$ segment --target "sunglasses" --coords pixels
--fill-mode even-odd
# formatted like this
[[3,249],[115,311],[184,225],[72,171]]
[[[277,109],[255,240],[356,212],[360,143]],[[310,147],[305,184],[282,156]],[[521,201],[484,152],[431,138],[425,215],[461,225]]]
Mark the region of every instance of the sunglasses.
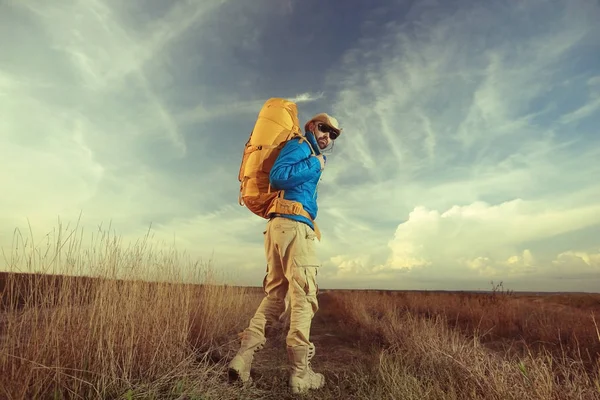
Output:
[[325,124],[321,123],[318,124],[318,128],[321,132],[326,133],[328,133],[331,140],[336,140],[339,135],[337,131],[333,128]]

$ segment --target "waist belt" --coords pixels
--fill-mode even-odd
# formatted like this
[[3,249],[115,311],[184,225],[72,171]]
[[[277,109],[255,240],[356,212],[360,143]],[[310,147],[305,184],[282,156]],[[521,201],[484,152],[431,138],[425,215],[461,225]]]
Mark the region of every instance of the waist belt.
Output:
[[301,203],[294,201],[288,200],[283,198],[283,191],[281,191],[279,195],[274,199],[268,211],[268,215],[277,214],[299,215],[304,217],[308,219],[314,226],[314,230],[317,237],[320,242],[321,238],[321,233],[319,228],[317,224],[303,207]]

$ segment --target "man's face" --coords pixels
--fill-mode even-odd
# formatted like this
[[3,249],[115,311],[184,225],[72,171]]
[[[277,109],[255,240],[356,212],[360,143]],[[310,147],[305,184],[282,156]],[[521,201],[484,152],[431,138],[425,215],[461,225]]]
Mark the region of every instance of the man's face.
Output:
[[338,137],[333,129],[327,125],[323,123],[319,122],[313,122],[313,131],[319,147],[322,150],[327,148],[331,142],[333,140]]

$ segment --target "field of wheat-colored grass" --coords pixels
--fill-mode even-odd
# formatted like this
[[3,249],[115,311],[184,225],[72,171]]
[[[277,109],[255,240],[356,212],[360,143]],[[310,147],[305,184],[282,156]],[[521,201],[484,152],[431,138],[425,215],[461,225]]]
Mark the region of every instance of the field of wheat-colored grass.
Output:
[[[291,399],[286,387],[285,328],[270,333],[267,348],[255,356],[255,382],[246,388],[227,383],[226,366],[237,347],[237,337],[261,300],[261,288],[229,287],[211,264],[191,262],[176,251],[153,246],[147,236],[129,247],[107,232],[99,232],[90,244],[83,241],[80,229],[59,229],[47,242],[36,244],[17,233],[13,247],[3,253],[8,272],[0,274],[0,399]],[[321,307],[312,325],[318,354],[313,361],[314,369],[325,374],[328,386],[310,395],[315,399],[600,399],[600,294],[516,295],[496,286],[492,294],[323,290],[319,296]],[[262,279],[263,270],[257,267],[257,283]]]
[[[54,241],[32,246],[32,239],[16,235],[14,248],[4,252],[8,272],[0,276],[0,398],[15,399],[60,398],[174,398],[189,392],[217,398],[233,393],[227,386],[217,385],[222,367],[209,358],[209,350],[219,346],[227,333],[243,330],[242,315],[247,315],[257,303],[256,291],[219,284],[213,279],[210,265],[186,262],[177,252],[152,247],[147,237],[128,247],[107,232],[100,232],[90,247],[84,245],[77,229],[68,230],[60,228],[53,237]],[[152,271],[162,282],[139,279],[146,271]],[[93,271],[93,279],[82,276],[81,271]],[[60,276],[47,271],[61,271]]]
[[505,293],[480,294],[432,293],[352,293],[334,293],[340,325],[348,330],[359,332],[363,341],[376,343],[380,356],[377,387],[380,398],[464,399],[600,399],[600,335],[597,324],[600,319],[600,295],[573,295],[573,302],[588,302],[590,307],[576,308],[539,297],[533,300]]

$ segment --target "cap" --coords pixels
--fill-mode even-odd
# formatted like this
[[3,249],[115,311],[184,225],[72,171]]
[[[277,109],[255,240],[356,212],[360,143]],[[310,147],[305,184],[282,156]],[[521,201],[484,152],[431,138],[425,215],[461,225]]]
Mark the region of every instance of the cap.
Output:
[[324,123],[331,127],[337,131],[338,135],[340,135],[343,129],[339,127],[339,124],[337,119],[331,116],[326,113],[319,113],[312,117],[305,125],[305,131],[309,130],[308,129],[308,125],[312,122],[316,121]]

